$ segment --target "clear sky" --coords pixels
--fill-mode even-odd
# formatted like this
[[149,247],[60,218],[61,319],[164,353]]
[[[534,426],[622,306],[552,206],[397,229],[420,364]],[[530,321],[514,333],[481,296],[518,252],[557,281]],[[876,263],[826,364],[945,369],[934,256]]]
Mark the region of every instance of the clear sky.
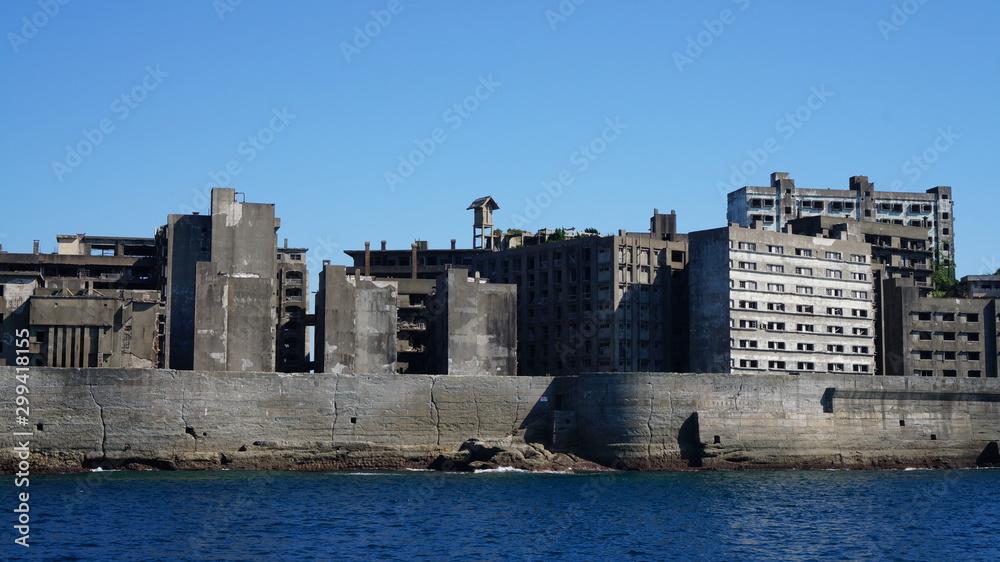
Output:
[[767,185],[771,171],[789,172],[799,187],[846,189],[850,175],[867,175],[879,190],[922,191],[941,184],[954,187],[959,276],[994,272],[1000,265],[996,219],[1000,201],[996,184],[1000,78],[1000,3],[990,1],[898,0],[785,1],[717,0],[696,2],[568,0],[512,2],[186,0],[182,2],[10,0],[0,3],[3,34],[0,241],[6,251],[29,252],[33,238],[42,240],[42,252],[54,251],[56,234],[151,236],[168,214],[208,210],[207,189],[213,185],[233,187],[251,202],[275,203],[282,225],[278,238],[312,249],[313,258],[348,264],[344,251],[386,239],[390,248],[406,248],[417,238],[445,248],[452,237],[471,247],[471,200],[491,194],[501,206],[494,219],[498,228],[594,227],[603,232],[646,230],[653,209],[677,211],[682,232],[725,225],[725,191],[747,185]]

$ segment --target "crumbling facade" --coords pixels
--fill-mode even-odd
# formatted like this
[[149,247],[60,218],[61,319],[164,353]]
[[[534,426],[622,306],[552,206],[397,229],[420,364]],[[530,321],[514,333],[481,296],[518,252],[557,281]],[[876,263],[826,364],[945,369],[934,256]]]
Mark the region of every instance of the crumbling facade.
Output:
[[998,328],[1000,321],[1000,298],[934,298],[921,296],[917,287],[909,279],[887,279],[884,285],[882,309],[885,320],[880,327],[885,374],[900,376],[953,377],[997,377],[1000,343]]
[[[31,364],[59,367],[126,367],[265,371],[310,369],[306,333],[308,298],[303,248],[284,254],[277,250],[275,233],[280,223],[274,216],[274,205],[239,202],[235,190],[218,188],[213,190],[210,215],[171,215],[153,238],[104,237],[81,234],[57,236],[58,253],[42,254],[36,241],[32,254],[0,254],[0,319],[5,343],[17,329],[28,328],[31,335]],[[12,348],[0,347],[0,362],[12,361]]]
[[516,287],[508,284],[490,283],[478,276],[470,277],[467,270],[452,269],[439,277],[428,304],[428,341],[431,346],[431,372],[446,374],[481,375],[507,375],[517,373]]
[[688,266],[690,319],[690,367],[692,371],[741,374],[775,372],[816,372],[873,374],[875,365],[873,291],[873,279],[868,244],[848,239],[846,232],[838,239],[805,236],[734,226],[690,233],[691,259]]
[[687,321],[686,292],[683,270],[688,259],[687,237],[676,232],[676,215],[654,212],[650,232],[631,233],[623,231],[613,236],[582,236],[566,240],[481,254],[474,259],[474,268],[483,276],[500,283],[512,283],[518,287],[518,365],[521,373],[531,375],[565,375],[599,371],[644,372],[683,371],[687,364]]
[[316,341],[317,349],[316,372],[345,374],[378,373],[395,373],[396,354],[397,302],[395,283],[347,275],[345,266],[325,265],[319,279],[319,288],[316,298],[317,319],[316,324]]
[[823,216],[854,219],[860,221],[918,227],[926,231],[936,260],[945,265],[954,265],[954,213],[951,187],[943,186],[934,187],[923,193],[877,191],[866,176],[852,176],[847,190],[797,188],[788,173],[771,173],[771,186],[747,186],[729,193],[727,217],[729,222],[748,227],[756,222],[761,229],[782,232],[790,221],[808,217]]

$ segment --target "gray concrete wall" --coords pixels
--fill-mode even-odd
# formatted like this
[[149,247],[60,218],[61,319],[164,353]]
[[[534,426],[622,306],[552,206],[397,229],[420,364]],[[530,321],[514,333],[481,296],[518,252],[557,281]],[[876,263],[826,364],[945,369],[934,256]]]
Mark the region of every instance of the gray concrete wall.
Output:
[[687,268],[690,330],[689,337],[689,363],[692,370],[708,372],[727,372],[730,368],[730,343],[724,335],[728,334],[730,325],[728,260],[729,252],[729,229],[723,228],[689,234],[690,256]]
[[229,188],[213,188],[212,193],[212,260],[225,267],[224,273],[255,275],[262,278],[275,278],[277,266],[276,253],[277,249],[275,209],[273,204],[247,203],[236,201],[235,190]]
[[276,299],[275,290],[276,281],[272,278],[238,277],[219,274],[219,265],[214,262],[199,262],[198,269],[195,321],[196,327],[194,365],[195,370],[222,371],[273,371],[275,364]]
[[211,260],[211,217],[200,215],[172,215],[168,216],[164,234],[166,241],[166,279],[164,289],[166,300],[166,319],[167,325],[165,346],[167,365],[173,369],[193,369],[194,345],[195,288],[196,266],[198,262]]
[[[0,469],[10,471],[15,465],[12,432],[31,430],[32,471],[75,470],[101,463],[168,468],[390,468],[427,466],[442,452],[453,451],[466,440],[513,438],[549,444],[556,426],[558,442],[583,457],[620,468],[716,468],[972,466],[990,443],[1000,440],[1000,380],[818,375],[609,374],[559,378],[490,376],[281,374],[155,370],[30,368],[31,425],[15,429],[13,415],[0,419]],[[16,380],[12,366],[0,368],[0,407],[13,412]]]
[[326,265],[320,274],[319,289],[316,299],[316,341],[317,371],[348,374],[361,373],[394,373],[397,355],[396,331],[397,303],[396,285],[391,282],[360,280],[346,277],[346,268],[342,266]]
[[483,279],[469,277],[466,269],[452,269],[438,277],[435,296],[429,302],[430,315],[431,365],[432,372],[444,374],[481,375],[513,374],[517,372],[517,329],[516,325],[517,289],[515,285],[486,283]]

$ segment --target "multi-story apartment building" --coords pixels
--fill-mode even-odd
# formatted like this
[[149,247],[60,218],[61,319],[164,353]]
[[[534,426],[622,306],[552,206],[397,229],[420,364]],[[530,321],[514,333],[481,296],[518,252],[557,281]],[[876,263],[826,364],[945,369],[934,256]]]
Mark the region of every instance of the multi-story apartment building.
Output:
[[889,279],[884,283],[882,304],[884,321],[880,327],[882,345],[880,350],[887,375],[962,377],[998,377],[998,362],[1000,311],[1000,298],[940,298],[922,297],[910,279]]
[[278,322],[276,344],[277,370],[284,372],[305,372],[311,369],[307,328],[309,324],[309,279],[306,263],[307,248],[289,248],[286,238],[283,247],[277,249],[278,311]]
[[688,258],[687,236],[676,233],[676,214],[664,215],[654,212],[650,232],[640,233],[621,232],[612,236],[582,236],[567,240],[485,253],[474,257],[474,268],[492,281],[517,284],[518,372],[529,375],[564,375],[600,371],[638,372],[683,371],[687,365],[685,287],[682,272]]
[[820,372],[873,374],[875,364],[872,275],[868,244],[848,239],[845,233],[841,239],[813,237],[734,226],[690,233],[691,260],[688,265],[690,320],[690,369],[695,372],[749,373],[776,372]]
[[885,278],[912,278],[922,295],[929,295],[933,287],[931,279],[933,267],[933,253],[927,231],[921,227],[905,226],[894,224],[878,223],[823,216],[789,220],[786,230],[795,234],[833,238],[840,238],[842,231],[853,239],[868,243],[871,247],[870,253],[873,263],[879,264],[879,275]]
[[936,259],[947,265],[954,264],[954,213],[951,187],[943,186],[934,187],[923,193],[876,191],[866,176],[852,176],[847,190],[797,188],[788,173],[771,173],[771,186],[746,186],[728,194],[728,221],[744,226],[756,223],[760,229],[783,232],[789,221],[806,217],[821,216],[856,219],[860,221],[918,227],[925,229]]

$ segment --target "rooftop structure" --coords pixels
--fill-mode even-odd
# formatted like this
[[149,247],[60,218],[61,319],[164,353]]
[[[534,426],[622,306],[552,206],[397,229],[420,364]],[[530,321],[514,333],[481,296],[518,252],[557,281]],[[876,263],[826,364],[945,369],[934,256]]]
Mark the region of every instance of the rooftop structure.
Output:
[[918,227],[927,231],[934,257],[946,265],[954,265],[954,213],[951,187],[943,186],[933,187],[922,193],[877,191],[873,182],[869,182],[866,176],[850,177],[848,190],[797,188],[788,173],[771,173],[771,186],[747,186],[729,193],[727,216],[729,221],[747,227],[757,222],[759,229],[782,232],[791,220],[813,216],[825,216],[854,219],[860,221]]

